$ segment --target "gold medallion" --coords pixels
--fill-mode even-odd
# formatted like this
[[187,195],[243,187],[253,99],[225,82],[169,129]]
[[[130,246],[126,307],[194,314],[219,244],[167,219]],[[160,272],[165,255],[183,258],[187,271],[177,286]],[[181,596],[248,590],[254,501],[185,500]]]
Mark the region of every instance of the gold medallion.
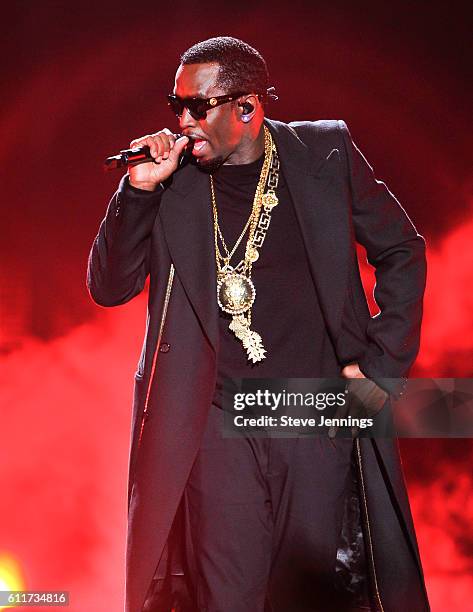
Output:
[[239,315],[249,310],[254,302],[255,298],[255,289],[251,280],[242,274],[232,272],[228,272],[219,279],[217,286],[217,297],[219,306],[226,312],[233,315]]

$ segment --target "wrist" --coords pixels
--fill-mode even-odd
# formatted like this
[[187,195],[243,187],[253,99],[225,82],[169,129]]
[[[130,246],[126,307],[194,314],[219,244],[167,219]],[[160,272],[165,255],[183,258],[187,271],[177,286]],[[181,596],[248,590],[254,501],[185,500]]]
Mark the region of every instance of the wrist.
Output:
[[155,191],[160,184],[159,182],[155,183],[155,182],[133,181],[130,177],[129,179],[129,184],[132,188],[143,191],[151,192]]

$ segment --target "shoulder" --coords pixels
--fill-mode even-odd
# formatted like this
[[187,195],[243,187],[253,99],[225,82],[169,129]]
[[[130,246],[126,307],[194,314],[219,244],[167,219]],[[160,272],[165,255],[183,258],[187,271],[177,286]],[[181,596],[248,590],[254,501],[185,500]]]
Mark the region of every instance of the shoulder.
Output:
[[295,145],[298,141],[307,147],[313,155],[325,158],[334,148],[344,147],[351,139],[346,122],[340,119],[322,119],[314,121],[294,121],[287,123],[274,120],[268,120],[268,122],[285,143]]
[[321,119],[314,121],[293,121],[287,124],[290,127],[294,129],[299,133],[330,133],[339,130],[341,125],[347,126],[343,120],[337,119]]
[[294,121],[287,124],[290,129],[294,130],[299,138],[304,142],[309,145],[310,141],[317,140],[321,144],[339,142],[341,138],[348,134],[348,128],[346,122],[340,119],[322,119],[314,121]]
[[329,158],[333,160],[339,159],[346,172],[348,165],[348,152],[351,148],[352,142],[346,122],[340,119],[324,119],[313,121],[294,121],[287,123],[266,118],[265,122],[272,131],[282,155],[290,158],[299,157],[300,161],[308,153],[311,160],[311,165],[314,171]]

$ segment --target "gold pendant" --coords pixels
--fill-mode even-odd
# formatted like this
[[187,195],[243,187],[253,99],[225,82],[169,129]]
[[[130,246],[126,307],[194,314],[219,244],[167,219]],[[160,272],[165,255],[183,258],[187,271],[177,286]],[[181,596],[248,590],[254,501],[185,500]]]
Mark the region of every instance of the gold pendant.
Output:
[[232,321],[229,326],[229,328],[242,343],[247,352],[248,359],[254,363],[263,360],[265,357],[266,350],[264,348],[261,337],[257,332],[250,330],[247,319],[243,316],[234,316]]
[[219,279],[217,285],[217,295],[218,303],[221,309],[226,312],[233,315],[239,315],[249,310],[254,302],[256,293],[255,288],[251,280],[244,275],[237,273],[232,269],[228,271],[224,269],[222,274]]
[[249,245],[247,251],[247,258],[253,263],[257,261],[259,257],[259,253],[257,249],[253,246]]
[[262,202],[266,212],[271,212],[271,211],[274,207],[278,205],[279,201],[278,198],[273,190],[271,190],[262,195]]

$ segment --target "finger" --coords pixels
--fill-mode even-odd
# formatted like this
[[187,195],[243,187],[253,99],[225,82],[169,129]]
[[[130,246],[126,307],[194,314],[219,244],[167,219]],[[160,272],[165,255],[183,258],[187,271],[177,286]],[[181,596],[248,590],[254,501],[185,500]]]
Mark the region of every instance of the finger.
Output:
[[169,153],[173,146],[174,140],[174,135],[167,127],[147,137],[152,139],[152,143],[146,142],[150,147],[150,151],[158,164],[169,157]]
[[170,131],[168,130],[163,130],[162,137],[164,146],[163,153],[163,159],[168,159],[170,151],[171,151],[172,147],[171,145],[172,141],[172,134],[168,133]]
[[150,135],[145,135],[145,136],[135,139],[130,142],[130,148],[135,148],[142,147],[146,145],[147,145],[148,139],[152,138],[152,136]]
[[165,128],[161,131],[164,133],[168,136],[168,141],[170,151],[174,147],[175,141],[176,140],[172,131],[167,128]]
[[169,157],[170,161],[176,162],[189,141],[189,139],[187,136],[183,136],[175,141],[174,146],[171,151]]
[[166,149],[167,137],[161,133],[153,134],[150,144],[149,143],[151,153],[154,158],[156,163],[160,163],[162,161],[163,155]]
[[169,157],[170,149],[171,149],[170,144],[170,137],[163,129],[156,138],[159,143],[159,155],[157,161],[165,160]]
[[153,135],[149,135],[135,140],[130,143],[131,148],[141,147],[148,146],[150,150],[150,154],[155,160],[160,154],[160,141]]

